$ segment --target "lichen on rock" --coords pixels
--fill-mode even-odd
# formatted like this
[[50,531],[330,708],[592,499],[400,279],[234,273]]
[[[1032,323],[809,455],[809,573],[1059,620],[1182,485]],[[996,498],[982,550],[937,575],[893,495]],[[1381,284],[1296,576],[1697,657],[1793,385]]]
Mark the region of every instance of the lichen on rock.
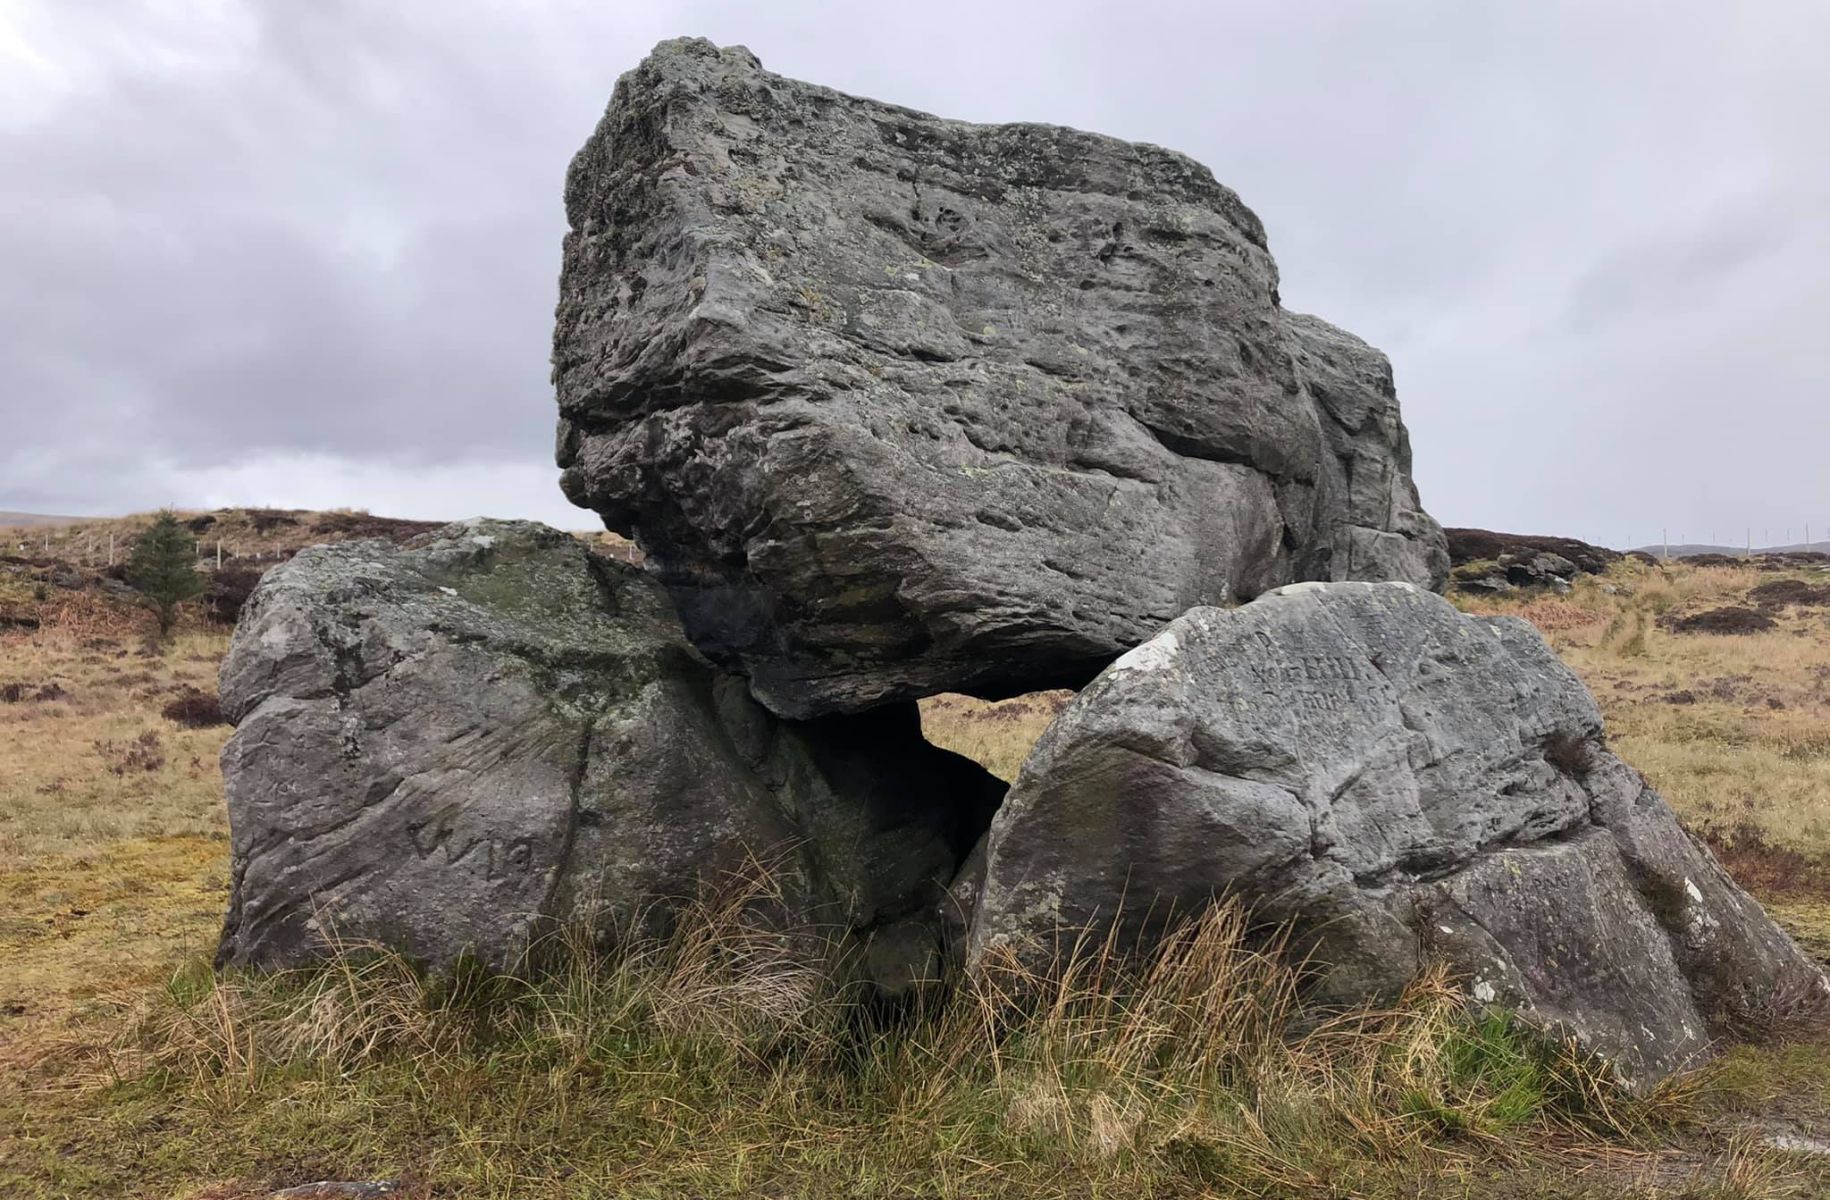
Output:
[[1431,963],[1447,962],[1476,1000],[1511,1007],[1607,1056],[1626,1080],[1641,1085],[1701,1061],[1716,1038],[1830,994],[1821,971],[1727,875],[1640,776],[1608,751],[1593,698],[1529,625],[1517,619],[1465,617],[1441,598],[1403,584],[1311,583],[1280,589],[1236,610],[1192,609],[1138,651],[1149,670],[1121,659],[1092,683],[1045,732],[994,821],[968,894],[970,960],[1013,953],[1050,966],[1067,938],[1131,950],[1146,946],[1172,921],[1229,894],[1247,900],[1266,922],[1292,922],[1300,952],[1314,956],[1317,1000],[1349,1004],[1396,995]]
[[783,723],[753,702],[742,682],[711,668],[684,638],[664,592],[636,568],[590,554],[574,537],[524,522],[457,523],[400,548],[374,541],[315,547],[269,573],[249,602],[222,670],[222,704],[239,728],[222,756],[232,831],[232,900],[218,960],[225,964],[292,965],[329,954],[340,940],[375,940],[438,968],[468,956],[497,969],[515,966],[544,929],[579,923],[608,932],[698,896],[707,885],[760,864],[770,870],[780,925],[854,940],[862,950],[890,926],[909,962],[890,962],[881,947],[869,959],[895,988],[936,974],[943,892],[994,809],[1003,786],[978,766],[923,742],[912,705],[808,724]]

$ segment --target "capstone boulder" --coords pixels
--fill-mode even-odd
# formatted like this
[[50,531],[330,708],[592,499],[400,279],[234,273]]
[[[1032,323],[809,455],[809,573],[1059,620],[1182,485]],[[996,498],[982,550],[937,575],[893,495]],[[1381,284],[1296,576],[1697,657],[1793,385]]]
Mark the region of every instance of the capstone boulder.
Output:
[[1434,961],[1445,961],[1478,1001],[1509,1006],[1609,1057],[1626,1080],[1644,1084],[1702,1059],[1716,1035],[1825,1001],[1823,974],[1679,825],[1668,805],[1606,746],[1600,717],[1589,693],[1523,620],[1464,616],[1442,599],[1405,584],[1305,583],[1278,589],[1236,610],[1196,608],[1114,663],[1057,718],[1029,757],[989,833],[983,862],[955,892],[955,905],[969,904],[969,960],[978,966],[1003,953],[1052,963],[1064,933],[1138,949],[1170,922],[1225,894],[1243,898],[1268,922],[1289,922],[1320,972],[1317,997],[1342,1004],[1394,995]]
[[1441,532],[1419,506],[1388,362],[1375,349],[1322,321],[1285,312],[1260,220],[1203,166],[1168,150],[1041,124],[973,126],[775,76],[745,50],[685,39],[666,43],[619,81],[607,113],[567,174],[567,233],[552,360],[561,416],[557,452],[566,494],[639,542],[678,606],[689,637],[720,666],[743,674],[772,711],[798,718],[957,689],[992,696],[1082,682],[1191,606],[1237,602],[1296,579],[1397,579],[1439,587],[1448,566]]
[[686,641],[664,591],[637,569],[590,553],[577,539],[535,524],[479,521],[450,526],[399,547],[378,540],[314,547],[268,573],[246,606],[221,673],[222,708],[238,727],[222,756],[232,835],[232,899],[218,958],[223,965],[290,966],[324,956],[338,940],[378,941],[438,969],[469,955],[492,968],[514,967],[545,928],[579,922],[609,933],[761,865],[771,870],[784,927],[833,931],[856,944],[871,975],[892,992],[937,974],[945,890],[997,804],[1003,785],[973,763],[923,742],[912,704],[803,723],[783,722],[753,702],[742,682],[711,667]]

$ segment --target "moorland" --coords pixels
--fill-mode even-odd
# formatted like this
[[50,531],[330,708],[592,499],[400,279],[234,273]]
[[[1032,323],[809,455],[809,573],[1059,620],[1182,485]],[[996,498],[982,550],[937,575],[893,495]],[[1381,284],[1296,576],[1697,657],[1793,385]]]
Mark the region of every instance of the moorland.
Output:
[[[232,634],[219,608],[193,605],[169,643],[152,640],[152,617],[105,580],[107,523],[33,530],[0,566],[0,1095],[0,1195],[252,1197],[315,1179],[394,1179],[405,1195],[751,1196],[1541,1196],[1752,1197],[1830,1194],[1830,1039],[1814,1027],[1783,1028],[1646,1097],[1621,1093],[1598,1071],[1502,1021],[1474,1016],[1441,980],[1425,978],[1397,1006],[1320,1018],[1304,1012],[1295,975],[1245,937],[1239,915],[1224,909],[1171,945],[1145,973],[1068,981],[1025,1017],[968,986],[921,1013],[871,1013],[835,991],[784,1012],[783,981],[745,968],[721,913],[701,911],[669,939],[609,958],[583,945],[543,979],[430,979],[361,947],[329,968],[278,976],[214,975],[210,961],[229,889],[229,847],[217,757],[230,732],[213,706],[216,669]],[[1558,594],[1457,598],[1463,609],[1531,621],[1597,694],[1617,752],[1645,773],[1738,879],[1814,954],[1830,959],[1830,574],[1811,564],[1695,566],[1627,560]],[[1070,693],[1042,693],[994,703],[948,694],[922,703],[927,736],[1009,778]],[[345,516],[292,513],[260,530],[245,510],[202,525],[230,532],[256,570],[315,539],[412,533]]]

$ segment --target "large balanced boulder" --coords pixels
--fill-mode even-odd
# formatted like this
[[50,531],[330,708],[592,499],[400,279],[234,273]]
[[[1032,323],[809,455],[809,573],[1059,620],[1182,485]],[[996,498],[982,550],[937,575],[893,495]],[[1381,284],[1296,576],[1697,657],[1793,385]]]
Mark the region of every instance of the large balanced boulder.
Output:
[[1014,785],[958,898],[972,905],[969,956],[980,966],[1005,954],[1047,963],[1085,929],[1132,949],[1221,894],[1241,896],[1268,921],[1290,921],[1320,971],[1319,996],[1345,1002],[1395,994],[1432,961],[1445,960],[1480,1001],[1508,1005],[1610,1057],[1628,1081],[1649,1082],[1701,1058],[1718,1032],[1825,999],[1824,976],[1680,826],[1661,797],[1605,747],[1600,716],[1588,692],[1523,620],[1463,616],[1444,600],[1405,584],[1307,583],[1281,588],[1239,609],[1196,608],[1114,663],[1048,728]]
[[664,592],[637,569],[591,554],[573,537],[529,523],[464,522],[398,547],[375,541],[314,547],[267,574],[243,614],[220,677],[224,711],[239,725],[222,756],[232,834],[232,899],[218,960],[225,964],[292,965],[324,955],[340,939],[377,940],[437,968],[469,955],[494,968],[515,965],[544,928],[581,922],[611,932],[760,865],[770,870],[784,925],[827,928],[856,941],[872,975],[894,991],[935,972],[943,891],[995,808],[1003,786],[978,766],[923,742],[913,705],[793,725],[771,716],[688,645]]
[[1319,320],[1285,313],[1260,220],[1203,166],[1168,150],[1046,125],[967,125],[771,75],[745,49],[669,41],[619,82],[603,121],[571,165],[553,367],[561,414],[557,452],[567,496],[639,542],[675,600],[690,638],[720,666],[746,674],[762,703],[785,717],[860,710],[885,701],[961,689],[989,696],[1084,681],[1190,606],[1238,602],[1295,579],[1397,579],[1439,587],[1448,566],[1440,530],[1419,508],[1388,363],[1376,350]]

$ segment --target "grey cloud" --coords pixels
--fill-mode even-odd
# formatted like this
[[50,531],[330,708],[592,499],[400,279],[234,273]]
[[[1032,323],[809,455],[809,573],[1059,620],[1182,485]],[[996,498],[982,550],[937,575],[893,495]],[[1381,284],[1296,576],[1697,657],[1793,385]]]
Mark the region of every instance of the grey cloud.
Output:
[[470,469],[534,489],[502,515],[554,512],[543,477],[552,431],[547,359],[566,161],[600,114],[613,82],[659,38],[688,32],[752,47],[772,69],[962,119],[1054,121],[1169,145],[1206,162],[1266,220],[1288,304],[1352,328],[1393,354],[1427,505],[1446,521],[1563,532],[1616,542],[1657,525],[1830,523],[1830,482],[1815,449],[1830,441],[1829,366],[1820,331],[1830,314],[1830,174],[1815,146],[1830,87],[1802,47],[1823,43],[1830,21],[1811,0],[1731,7],[1701,0],[1472,5],[1456,0],[1332,4],[1011,2],[902,6],[640,0],[487,7],[411,0],[165,6],[25,0],[0,23],[0,507],[111,510],[226,488],[315,495],[327,463],[347,465],[351,487],[398,476],[391,500],[429,513],[462,503]]
[[1783,252],[1796,235],[1785,212],[1770,208],[1740,208],[1716,214],[1706,221],[1643,238],[1602,256],[1572,283],[1566,311],[1566,332],[1580,334],[1600,326],[1605,329],[1621,320],[1637,316],[1703,308],[1720,301],[1742,276],[1761,270],[1765,258]]

